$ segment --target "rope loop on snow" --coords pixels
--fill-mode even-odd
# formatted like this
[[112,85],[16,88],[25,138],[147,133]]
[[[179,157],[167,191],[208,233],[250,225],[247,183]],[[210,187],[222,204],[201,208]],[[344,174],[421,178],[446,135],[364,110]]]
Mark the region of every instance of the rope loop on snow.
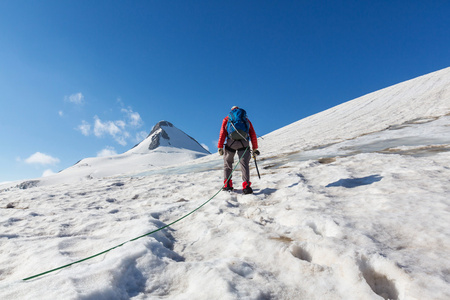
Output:
[[231,178],[233,173],[241,161],[247,151],[248,151],[249,147],[248,145],[245,151],[237,163],[234,167],[230,175],[227,179],[223,186],[210,198],[198,207],[187,214],[172,222],[164,226],[152,231],[147,233],[124,242],[120,244],[98,253],[80,260],[58,267],[35,275],[22,279],[23,281],[27,281],[62,269],[67,268],[71,266],[91,259],[111,251],[124,245],[130,242],[135,241],[142,238],[162,230],[184,219],[198,210],[208,203],[218,195],[223,189]]

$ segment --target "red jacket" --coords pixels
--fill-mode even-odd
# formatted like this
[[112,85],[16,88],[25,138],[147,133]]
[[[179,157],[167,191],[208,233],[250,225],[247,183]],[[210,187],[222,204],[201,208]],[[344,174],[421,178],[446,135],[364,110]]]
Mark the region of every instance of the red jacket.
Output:
[[[220,132],[220,135],[218,143],[218,148],[223,148],[224,146],[225,141],[228,135],[227,129],[228,117],[228,116],[223,119],[223,120]],[[251,140],[253,150],[256,150],[258,147],[257,137],[254,129],[252,123],[248,119],[250,127],[249,130],[250,142]]]

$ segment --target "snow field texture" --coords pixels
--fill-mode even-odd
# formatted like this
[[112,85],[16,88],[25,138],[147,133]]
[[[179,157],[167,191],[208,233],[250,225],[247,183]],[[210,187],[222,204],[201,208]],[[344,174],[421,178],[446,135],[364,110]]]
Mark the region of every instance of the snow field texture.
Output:
[[[223,181],[222,161],[216,154],[190,161],[177,160],[186,153],[181,149],[161,148],[157,154],[128,154],[109,158],[108,171],[103,170],[105,160],[89,159],[89,166],[80,164],[52,177],[0,187],[0,224],[3,230],[0,234],[0,299],[446,299],[450,298],[450,270],[448,256],[450,249],[450,213],[449,209],[450,181],[450,68],[367,95],[298,122],[265,136],[260,142],[262,154],[258,159],[261,181],[257,177],[253,162],[251,167],[254,195],[243,195],[241,191],[219,193],[211,202],[181,221],[152,235],[128,243],[105,254],[29,281],[22,279],[87,257],[164,226],[194,210],[218,191]],[[176,165],[162,166],[171,151],[177,155]],[[241,184],[239,167],[233,177],[236,187]]]
[[330,164],[321,164],[316,161],[294,162],[283,165],[283,173],[271,174],[274,170],[262,168],[262,180],[256,184],[266,187],[249,196],[236,193],[221,193],[209,204],[183,221],[150,237],[129,243],[102,256],[29,282],[19,282],[21,278],[86,257],[162,226],[197,207],[203,199],[215,192],[208,184],[210,177],[220,179],[218,172],[204,172],[197,183],[206,186],[205,190],[199,191],[188,175],[156,175],[148,178],[88,181],[84,187],[69,186],[71,193],[55,190],[49,187],[37,188],[34,198],[17,202],[19,209],[2,210],[15,214],[6,219],[13,232],[7,238],[3,237],[2,249],[13,253],[2,267],[2,294],[7,298],[42,298],[42,285],[46,286],[45,298],[61,297],[69,299],[145,299],[146,295],[154,298],[170,296],[175,299],[218,297],[224,299],[304,298],[329,299],[343,298],[376,299],[380,296],[387,299],[444,299],[449,293],[446,253],[449,248],[448,214],[442,214],[449,191],[444,181],[450,179],[450,169],[443,167],[450,157],[446,154],[433,155],[433,159],[385,154],[362,154],[338,159]]

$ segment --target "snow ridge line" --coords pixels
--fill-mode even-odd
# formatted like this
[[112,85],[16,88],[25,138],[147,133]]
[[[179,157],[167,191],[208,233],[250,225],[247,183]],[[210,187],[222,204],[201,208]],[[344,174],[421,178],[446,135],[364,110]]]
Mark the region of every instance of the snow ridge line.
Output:
[[239,160],[234,167],[230,175],[226,181],[223,185],[215,194],[202,204],[198,207],[187,214],[172,222],[164,226],[150,232],[134,238],[124,242],[120,244],[98,253],[80,260],[58,267],[35,275],[23,279],[21,280],[26,281],[37,278],[50,273],[63,269],[67,268],[71,266],[94,258],[111,251],[124,245],[130,242],[135,241],[142,238],[162,230],[184,219],[192,214],[204,206],[217,196],[223,189],[227,184],[242,159],[249,148],[248,145],[243,154]]

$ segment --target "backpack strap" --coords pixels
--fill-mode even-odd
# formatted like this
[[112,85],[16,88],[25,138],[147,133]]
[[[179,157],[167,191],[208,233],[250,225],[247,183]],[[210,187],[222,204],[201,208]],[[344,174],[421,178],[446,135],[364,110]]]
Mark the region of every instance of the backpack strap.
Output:
[[235,126],[232,121],[231,123],[230,120],[228,121],[235,130],[235,132],[236,132],[241,136],[243,140],[247,140],[248,138],[249,137],[244,137],[240,132],[238,129],[237,130]]

